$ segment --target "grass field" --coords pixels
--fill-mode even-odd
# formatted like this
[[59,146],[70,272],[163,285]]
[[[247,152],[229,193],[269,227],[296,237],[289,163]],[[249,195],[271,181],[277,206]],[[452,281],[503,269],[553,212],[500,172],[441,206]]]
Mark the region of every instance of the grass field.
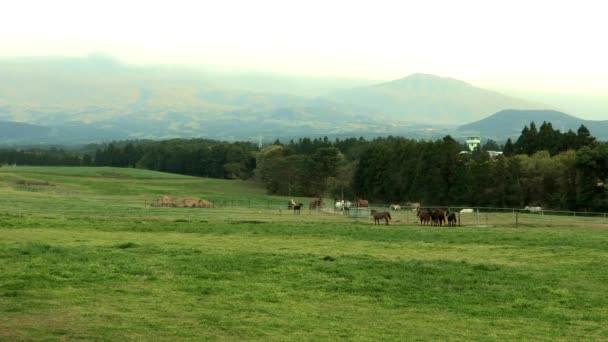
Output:
[[[372,226],[367,219],[354,220],[326,213],[276,214],[275,203],[286,203],[286,198],[265,196],[263,189],[252,183],[199,179],[138,170],[99,168],[0,168],[0,187],[3,192],[0,209],[0,341],[59,340],[155,340],[565,340],[608,340],[608,288],[608,229],[559,225],[559,218],[554,218],[555,227],[528,225],[517,228],[509,226],[441,228],[417,226],[402,216],[389,226]],[[160,195],[195,196],[217,201],[246,201],[254,204],[240,217],[237,211],[219,208],[212,210],[165,208],[143,208],[140,201]],[[272,210],[276,215],[265,221]]]

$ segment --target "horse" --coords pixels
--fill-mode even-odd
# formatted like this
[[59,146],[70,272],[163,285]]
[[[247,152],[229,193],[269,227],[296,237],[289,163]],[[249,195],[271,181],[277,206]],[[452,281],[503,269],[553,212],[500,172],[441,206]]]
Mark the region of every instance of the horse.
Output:
[[437,225],[442,226],[444,222],[445,224],[446,219],[445,216],[445,212],[441,209],[435,209],[434,211],[433,209],[432,216],[434,225]]
[[344,208],[345,204],[344,200],[337,200],[336,198],[335,203],[335,211],[342,211]]
[[531,213],[540,213],[542,211],[542,207],[538,206],[527,206],[523,209]]
[[295,213],[300,214],[300,210],[303,206],[303,203],[299,203],[299,204],[293,206],[294,215]]
[[399,204],[391,204],[390,207],[391,210],[398,211],[402,208],[401,207]]
[[429,209],[425,209],[421,210],[419,207],[417,210],[416,208],[416,214],[420,221],[421,226],[422,225],[425,225],[430,224],[431,216],[431,212]]
[[369,204],[368,200],[360,199],[358,199],[357,202],[357,207],[368,207],[369,205]]
[[374,220],[374,225],[380,225],[380,220],[383,219],[385,220],[387,226],[388,225],[389,225],[388,221],[392,219],[389,211],[382,211],[380,212],[372,209],[370,214],[373,216]]
[[309,205],[309,209],[314,209],[321,208],[322,204],[322,200],[321,198],[317,198],[319,199],[312,200]]
[[447,225],[450,226],[456,226],[456,221],[457,221],[455,213],[451,212],[453,213],[448,213],[447,218]]
[[353,204],[349,201],[339,200],[341,201],[336,200],[335,205],[335,210],[344,212],[345,211],[349,211],[349,210],[352,205]]
[[294,200],[292,199],[291,198],[288,202],[288,210],[294,209],[293,208],[296,204]]
[[407,202],[406,205],[407,206],[412,208],[416,210],[420,208],[420,203],[416,202]]

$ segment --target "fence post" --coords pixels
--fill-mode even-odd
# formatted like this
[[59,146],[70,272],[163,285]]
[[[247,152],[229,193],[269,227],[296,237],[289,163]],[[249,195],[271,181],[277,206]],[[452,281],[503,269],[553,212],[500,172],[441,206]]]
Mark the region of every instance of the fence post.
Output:
[[461,226],[461,214],[462,213],[458,212],[458,226]]
[[518,227],[518,212],[515,212],[515,227]]
[[476,211],[476,215],[477,225],[478,225],[480,224],[479,219],[479,209],[477,206]]

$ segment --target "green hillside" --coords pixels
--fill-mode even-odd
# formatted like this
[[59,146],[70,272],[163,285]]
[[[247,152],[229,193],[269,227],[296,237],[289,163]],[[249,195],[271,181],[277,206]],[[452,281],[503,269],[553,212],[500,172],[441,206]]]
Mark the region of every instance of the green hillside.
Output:
[[[268,197],[256,183],[203,179],[133,169],[99,168],[1,167],[0,172],[0,304],[0,341],[68,340],[122,341],[127,340],[163,341],[238,340],[257,341],[280,340],[502,340],[608,340],[605,286],[608,277],[601,271],[608,260],[608,237],[605,218],[527,214],[527,224],[515,228],[510,222],[513,212],[485,214],[485,224],[473,223],[460,227],[420,227],[409,210],[395,212],[390,225],[373,226],[367,217],[353,218],[327,211],[302,211],[299,215],[283,210],[287,198]],[[141,199],[162,194],[174,196],[194,195],[218,201],[218,208],[174,208],[143,206]],[[251,203],[229,201],[240,198]]]

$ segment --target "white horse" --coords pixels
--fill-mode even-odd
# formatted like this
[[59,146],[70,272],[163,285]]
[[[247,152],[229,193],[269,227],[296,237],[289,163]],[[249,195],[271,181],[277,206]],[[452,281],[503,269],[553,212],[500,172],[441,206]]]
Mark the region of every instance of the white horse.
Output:
[[523,209],[531,213],[538,213],[542,212],[542,207],[538,206],[532,206],[534,207],[527,206]]
[[401,210],[401,206],[398,204],[391,204],[390,207],[391,210],[397,211]]
[[344,212],[342,211],[348,210],[352,207],[352,203],[349,201],[340,200],[335,203],[335,210]]

